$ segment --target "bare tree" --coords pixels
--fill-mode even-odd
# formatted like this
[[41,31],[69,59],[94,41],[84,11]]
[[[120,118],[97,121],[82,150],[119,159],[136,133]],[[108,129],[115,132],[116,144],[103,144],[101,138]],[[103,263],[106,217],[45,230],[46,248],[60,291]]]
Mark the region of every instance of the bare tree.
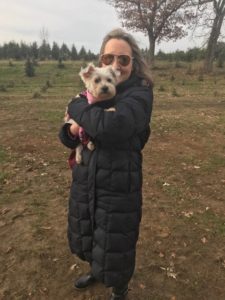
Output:
[[49,36],[49,34],[47,28],[43,27],[42,27],[40,31],[40,34],[41,44],[39,48],[39,53],[38,55],[41,60],[49,59],[51,54],[51,48],[48,42]]
[[206,55],[204,63],[204,70],[207,72],[211,72],[213,68],[213,61],[215,57],[215,54],[216,48],[221,31],[223,23],[225,16],[225,0],[199,0],[199,3],[200,7],[205,5],[208,4],[208,6],[205,6],[205,10],[209,13],[205,13],[203,17],[204,21],[204,25],[203,26],[210,28],[210,32],[207,40]]
[[43,26],[40,30],[39,34],[40,36],[41,43],[48,43],[49,35],[48,29],[44,27]]
[[110,4],[114,6],[119,16],[122,21],[122,25],[128,29],[142,32],[148,36],[150,48],[149,55],[150,62],[154,64],[154,58],[156,42],[172,40],[176,40],[185,36],[188,32],[184,28],[195,15],[192,9],[192,0],[105,0]]

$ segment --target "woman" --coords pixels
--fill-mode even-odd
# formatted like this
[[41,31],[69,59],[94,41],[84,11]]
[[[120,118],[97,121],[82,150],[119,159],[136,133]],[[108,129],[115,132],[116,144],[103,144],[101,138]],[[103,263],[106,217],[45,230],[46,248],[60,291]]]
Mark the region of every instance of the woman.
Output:
[[[60,138],[63,144],[70,148],[75,148],[79,141],[77,137],[80,125],[92,139],[96,149],[92,152],[86,148],[82,152],[83,165],[76,165],[73,169],[73,178],[69,202],[68,231],[68,237],[71,251],[83,260],[90,262],[91,272],[79,278],[75,283],[75,287],[81,289],[88,286],[97,280],[112,288],[111,300],[115,299],[120,300],[125,299],[128,292],[128,284],[134,271],[135,263],[136,244],[139,233],[139,226],[141,219],[142,195],[142,156],[141,152],[150,135],[150,129],[149,124],[151,115],[153,98],[151,80],[147,66],[142,58],[140,50],[132,36],[121,29],[117,29],[110,32],[104,39],[100,52],[99,63],[101,67],[111,65],[121,73],[117,87],[117,94],[114,99],[104,101],[89,105],[84,97],[77,98],[71,101],[68,107],[69,114],[76,123],[72,125],[65,124],[60,131]],[[114,106],[115,111],[105,111],[105,109]]]

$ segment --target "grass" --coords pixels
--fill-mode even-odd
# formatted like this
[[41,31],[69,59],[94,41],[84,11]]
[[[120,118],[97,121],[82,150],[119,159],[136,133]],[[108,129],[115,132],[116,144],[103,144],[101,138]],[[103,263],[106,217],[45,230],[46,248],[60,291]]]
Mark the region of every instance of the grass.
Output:
[[6,160],[7,156],[6,151],[2,148],[4,147],[0,146],[0,163],[2,163]]
[[[225,147],[224,143],[225,125],[224,109],[225,101],[225,69],[214,68],[214,74],[205,74],[201,78],[201,62],[189,63],[156,62],[156,66],[153,71],[155,103],[152,118],[152,137],[143,152],[143,212],[140,241],[137,253],[137,271],[131,284],[130,299],[148,299],[169,300],[173,299],[192,300],[222,300],[225,294],[224,281],[225,276],[224,257],[225,214],[223,193],[225,178]],[[2,259],[0,263],[6,266],[0,277],[3,287],[0,291],[0,299],[26,299],[30,297],[36,299],[69,299],[86,300],[102,294],[102,300],[109,296],[102,286],[98,286],[85,294],[81,295],[73,291],[70,284],[78,274],[70,269],[71,265],[77,264],[79,274],[86,271],[86,267],[69,254],[66,239],[67,201],[71,178],[71,173],[67,165],[68,150],[58,142],[58,132],[63,120],[65,108],[71,98],[84,88],[78,75],[83,62],[64,62],[65,68],[58,68],[58,62],[40,62],[36,69],[36,76],[29,78],[25,76],[24,62],[12,61],[13,66],[9,66],[9,61],[0,61],[0,88],[0,110],[1,141],[0,152],[0,161],[2,168],[0,172],[1,234]],[[176,280],[168,276],[160,267],[169,267],[173,263],[178,274]],[[43,254],[47,248],[48,255],[40,260],[39,249]],[[50,258],[64,258],[53,262]],[[31,281],[28,274],[32,274]]]
[[2,185],[5,181],[7,177],[7,174],[3,173],[5,172],[0,171],[0,182]]
[[212,172],[219,169],[223,169],[225,166],[225,156],[220,154],[215,153],[213,154],[212,154],[209,160],[203,166],[203,170],[207,172]]

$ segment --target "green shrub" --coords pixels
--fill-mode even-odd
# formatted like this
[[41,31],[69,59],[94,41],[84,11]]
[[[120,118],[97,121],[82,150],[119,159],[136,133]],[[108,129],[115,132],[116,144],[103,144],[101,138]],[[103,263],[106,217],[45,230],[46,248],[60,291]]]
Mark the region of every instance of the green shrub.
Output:
[[160,85],[159,89],[157,90],[161,92],[165,91],[165,89],[163,85]]
[[39,91],[35,91],[32,96],[32,98],[36,99],[37,98],[41,98],[42,95],[41,94]]
[[12,67],[14,66],[12,60],[10,58],[9,62],[9,66]]
[[173,88],[172,92],[172,96],[178,97],[179,95],[177,92],[176,88]]
[[58,68],[63,69],[61,68],[65,68],[65,66],[62,61],[62,58],[59,58],[58,63]]
[[7,87],[6,89],[5,85],[0,85],[0,92],[7,92]]
[[199,74],[198,79],[198,81],[204,81],[204,77],[203,74]]

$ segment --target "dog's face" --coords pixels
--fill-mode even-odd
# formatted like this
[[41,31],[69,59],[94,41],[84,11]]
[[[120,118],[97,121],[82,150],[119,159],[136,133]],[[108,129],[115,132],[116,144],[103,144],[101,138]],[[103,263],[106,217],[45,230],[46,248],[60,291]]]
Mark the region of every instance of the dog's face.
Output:
[[95,67],[93,64],[89,64],[86,68],[81,70],[79,74],[89,92],[98,100],[106,100],[111,98],[115,96],[116,92],[116,88],[117,80],[118,76],[120,75],[118,71],[114,70],[111,66],[109,66],[102,68]]

